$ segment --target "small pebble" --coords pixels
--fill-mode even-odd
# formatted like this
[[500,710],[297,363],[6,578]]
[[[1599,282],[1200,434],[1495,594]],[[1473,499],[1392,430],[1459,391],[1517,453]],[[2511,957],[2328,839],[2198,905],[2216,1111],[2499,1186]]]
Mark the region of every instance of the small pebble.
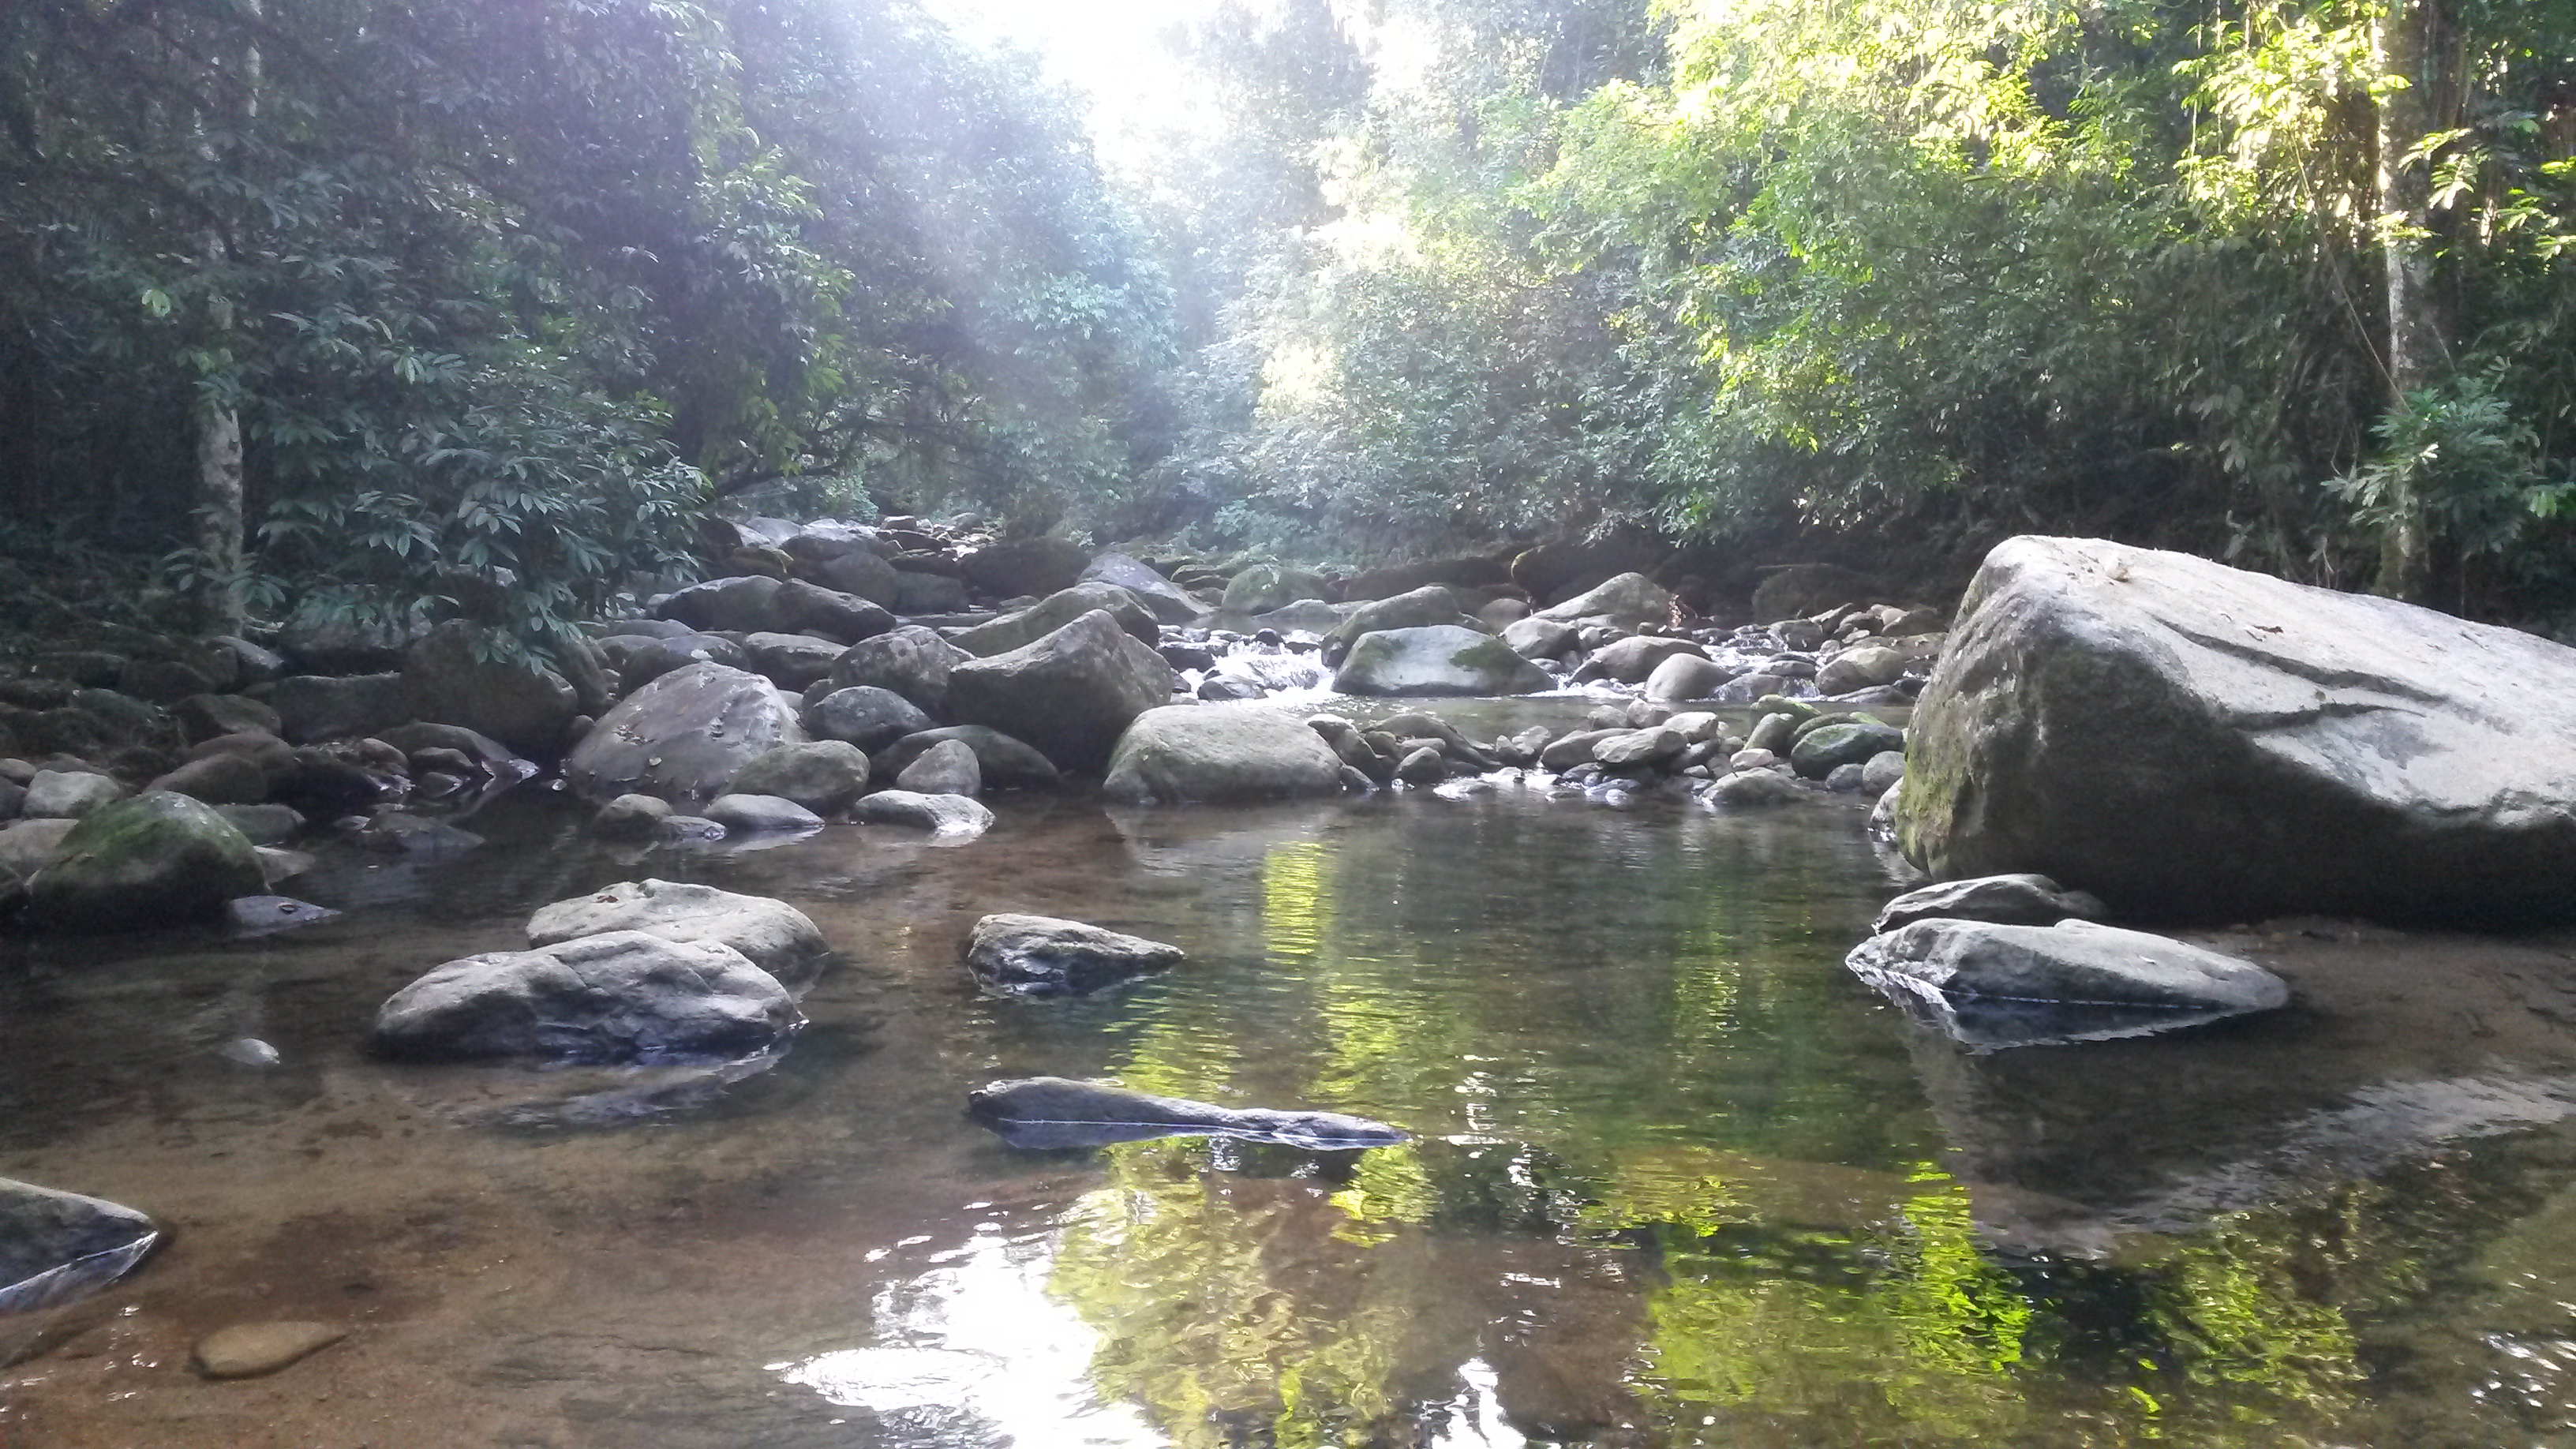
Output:
[[281,1321],[238,1325],[212,1333],[195,1346],[192,1364],[201,1375],[212,1380],[254,1377],[275,1372],[347,1336],[347,1328],[310,1321]]

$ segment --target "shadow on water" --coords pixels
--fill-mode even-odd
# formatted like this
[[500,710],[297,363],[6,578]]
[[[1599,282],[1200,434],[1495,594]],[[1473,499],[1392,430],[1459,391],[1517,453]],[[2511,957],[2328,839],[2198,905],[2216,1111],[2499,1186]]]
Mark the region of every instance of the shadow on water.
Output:
[[[329,854],[294,892],[348,915],[278,936],[17,942],[0,961],[0,1173],[132,1203],[182,1229],[88,1315],[33,1333],[0,1384],[0,1443],[279,1442],[908,1446],[2489,1444],[2566,1442],[2576,1431],[2576,1061],[2538,968],[2565,944],[2429,942],[2455,973],[2432,987],[2408,945],[2246,938],[2294,976],[2300,1006],[2155,1039],[1971,1052],[1908,1021],[1840,965],[1892,887],[1850,800],[1726,816],[1659,801],[1601,810],[1507,782],[1469,797],[1165,811],[1003,795],[991,834],[947,848],[900,830],[846,826],[748,851],[607,846],[582,835],[569,805],[529,791],[478,814],[483,849],[421,860]],[[513,945],[535,905],[646,874],[783,897],[814,915],[840,956],[803,999],[810,1026],[781,1058],[652,1072],[394,1067],[358,1049],[377,1002],[438,961]],[[1393,1123],[1411,1140],[1363,1150],[1193,1136],[1017,1149],[966,1120],[969,1087],[1046,1074],[1241,1108],[1315,1108]],[[1002,909],[1071,916],[1183,946],[1185,965],[1094,998],[1033,1002],[980,996],[958,958],[969,925]],[[176,1370],[194,1336],[231,1322],[296,1316],[355,1324],[352,1338],[276,1377],[213,1387]]]

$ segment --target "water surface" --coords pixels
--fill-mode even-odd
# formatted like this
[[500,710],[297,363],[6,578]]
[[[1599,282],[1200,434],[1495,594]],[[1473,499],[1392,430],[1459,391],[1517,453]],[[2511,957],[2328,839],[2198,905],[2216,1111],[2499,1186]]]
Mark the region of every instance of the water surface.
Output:
[[[962,847],[856,826],[756,851],[651,851],[588,841],[569,805],[536,796],[477,818],[493,845],[448,861],[333,860],[303,891],[349,917],[276,938],[15,942],[0,963],[0,1174],[112,1197],[168,1221],[173,1240],[129,1280],[66,1313],[42,1343],[0,1322],[0,1444],[839,1445],[849,1446],[2550,1444],[2576,1442],[2576,1141],[2563,1126],[2576,1059],[2549,1030],[2393,1032],[2386,1013],[2302,981],[2302,1007],[2178,1038],[1969,1055],[1921,1033],[1838,964],[1893,887],[1852,800],[1739,817],[1654,800],[1616,811],[1509,785],[1488,791],[1236,810],[1135,810],[1003,796],[996,830]],[[744,1074],[399,1067],[357,1049],[376,1003],[440,960],[508,946],[544,901],[648,873],[786,898],[811,913],[843,954],[804,1002],[812,1024],[776,1065]],[[1181,1138],[1054,1154],[1013,1151],[963,1118],[965,1091],[996,1076],[1088,1076],[1225,1104],[1351,1111],[1408,1129],[1408,1145],[1343,1153]],[[1192,959],[1164,976],[1082,1002],[980,998],[957,959],[971,921],[1002,909],[1070,916],[1180,944]],[[230,1323],[285,1316],[354,1323],[353,1338],[269,1380],[200,1384],[181,1367],[194,1337]],[[283,1064],[261,1072],[219,1053],[244,1035],[273,1043]]]

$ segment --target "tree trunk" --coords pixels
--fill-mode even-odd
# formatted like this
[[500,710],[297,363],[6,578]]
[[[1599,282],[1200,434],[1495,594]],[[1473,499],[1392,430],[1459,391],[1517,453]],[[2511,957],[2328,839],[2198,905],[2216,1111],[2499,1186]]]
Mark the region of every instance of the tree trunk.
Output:
[[[2445,50],[2440,0],[2391,0],[2375,34],[2376,65],[2388,89],[2379,97],[2377,131],[2379,201],[2388,316],[2386,358],[2393,407],[2405,407],[2411,395],[2437,382],[2448,355],[2434,292],[2429,160],[2409,157],[2433,130],[2444,87],[2439,61]],[[2413,475],[2401,468],[2391,473],[2390,519],[2383,532],[2378,591],[2402,599],[2422,601],[2431,583],[2431,538],[2427,507]]]
[[[202,631],[236,635],[244,625],[245,478],[239,413],[230,401],[201,400],[196,410],[196,481],[195,536],[203,567],[194,604]],[[257,118],[262,59],[255,44],[243,44],[234,89],[233,120],[245,127]],[[234,323],[234,309],[219,287],[207,303],[208,330],[213,347],[228,350]],[[210,227],[204,241],[204,262],[209,273],[221,272],[230,254],[221,230]],[[261,14],[261,0],[242,0],[242,10],[254,19]]]

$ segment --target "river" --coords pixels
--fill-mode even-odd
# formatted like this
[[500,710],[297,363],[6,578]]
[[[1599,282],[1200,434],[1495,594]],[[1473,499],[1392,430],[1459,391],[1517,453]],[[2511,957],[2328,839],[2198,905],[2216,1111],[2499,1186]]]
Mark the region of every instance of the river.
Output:
[[[132,1277],[36,1326],[1,1324],[0,1445],[1009,1446],[2535,1445],[2576,1442],[2576,1052],[2532,963],[2569,957],[2565,942],[2434,943],[2473,957],[2471,987],[2426,991],[2403,939],[2322,923],[2245,933],[2302,988],[2292,1010],[2169,1038],[1969,1054],[1927,1035],[1839,964],[1895,885],[1851,797],[1733,817],[1659,799],[1612,810],[1513,783],[1341,803],[1150,811],[1004,794],[995,830],[962,846],[850,825],[765,848],[612,847],[583,835],[576,806],[531,787],[469,821],[490,844],[438,860],[330,855],[297,889],[347,916],[281,935],[16,940],[0,956],[0,1173],[142,1207],[172,1232]],[[838,947],[790,1052],[750,1074],[394,1066],[360,1050],[376,1003],[438,961],[506,947],[545,901],[648,874],[788,899]],[[1333,1108],[1404,1127],[1407,1145],[1333,1154],[1184,1138],[1054,1154],[1012,1150],[962,1116],[969,1087],[1035,1073],[1093,1077],[1233,1105]],[[993,910],[1070,916],[1183,946],[1185,966],[1085,1001],[982,998],[958,961],[966,928]],[[352,1325],[351,1338],[268,1379],[208,1384],[184,1369],[189,1344],[225,1324],[296,1317]],[[239,1066],[220,1048],[248,1036],[276,1047],[276,1067]]]

